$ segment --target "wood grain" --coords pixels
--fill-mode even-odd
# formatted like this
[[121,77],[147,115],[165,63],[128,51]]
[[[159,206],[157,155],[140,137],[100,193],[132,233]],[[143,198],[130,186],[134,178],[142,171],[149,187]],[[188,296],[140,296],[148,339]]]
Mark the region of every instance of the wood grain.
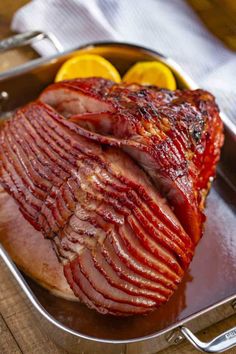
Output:
[[[65,352],[57,347],[41,330],[38,326],[35,316],[32,312],[31,308],[25,300],[23,293],[19,289],[10,273],[1,260],[0,263],[0,277],[1,281],[0,290],[1,288],[0,297],[0,312],[3,319],[3,327],[5,335],[4,336],[0,335],[0,353],[12,354],[18,346],[18,352],[26,354],[63,354]],[[5,344],[6,337],[8,340],[8,345]]]
[[9,348],[11,349],[11,353],[14,354],[18,354],[22,353],[21,349],[19,348],[18,344],[14,338],[3,317],[0,314],[0,340],[1,352],[2,354],[6,354],[9,353]]
[[[21,353],[26,354],[65,354],[65,351],[57,347],[38,326],[35,318],[30,307],[25,300],[23,294],[19,289],[9,271],[1,260],[0,263],[0,354],[17,354]],[[28,0],[0,0],[0,38],[4,38],[12,34],[10,30],[10,23],[13,15],[16,10],[28,2]],[[11,51],[0,55],[0,72],[9,68],[23,63],[38,56],[31,48],[24,48]],[[200,333],[199,336],[202,340],[209,340],[220,333],[236,325],[236,315],[215,325]],[[185,341],[177,346],[173,346],[159,353],[161,354],[194,354],[200,353]],[[236,348],[227,351],[230,354],[236,354]]]

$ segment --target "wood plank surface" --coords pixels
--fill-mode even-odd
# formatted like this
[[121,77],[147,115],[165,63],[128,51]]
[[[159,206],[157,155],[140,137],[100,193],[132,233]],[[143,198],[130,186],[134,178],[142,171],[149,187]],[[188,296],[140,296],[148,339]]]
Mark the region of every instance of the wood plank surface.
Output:
[[2,354],[6,354],[9,353],[9,349],[11,349],[11,353],[14,354],[18,354],[22,353],[21,349],[20,349],[18,344],[15,339],[1,314],[0,316],[0,336],[1,352]]
[[[2,327],[4,332],[4,336],[0,335],[0,353],[9,354],[15,353],[34,354],[63,354],[65,352],[57,347],[42,331],[37,324],[37,320],[32,311],[31,306],[26,302],[22,292],[16,284],[15,281],[3,262],[4,261],[0,261],[0,283],[1,281],[0,290],[0,312],[2,319]],[[6,345],[6,338],[8,341],[8,345]],[[18,351],[14,352],[18,347]]]
[[[22,293],[16,285],[9,271],[0,259],[0,354],[16,354],[20,353],[27,354],[65,354],[65,351],[57,347],[37,325],[37,321],[30,306],[26,302]],[[28,0],[0,0],[0,38],[5,38],[12,34],[10,30],[10,23],[13,15],[16,10],[28,2]],[[11,51],[0,55],[0,71],[4,71],[9,68],[20,64],[38,56],[31,48],[25,48]],[[200,332],[199,337],[203,340],[209,340],[220,333],[236,325],[236,315]],[[177,346],[173,346],[160,352],[162,354],[191,354],[199,353],[190,344],[184,342]],[[226,352],[230,354],[236,354],[236,347]]]

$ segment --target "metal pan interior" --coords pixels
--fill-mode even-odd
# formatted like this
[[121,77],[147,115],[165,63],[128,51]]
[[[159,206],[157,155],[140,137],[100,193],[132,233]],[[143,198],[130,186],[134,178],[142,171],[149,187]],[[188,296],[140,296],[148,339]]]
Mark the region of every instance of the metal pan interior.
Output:
[[[48,313],[65,326],[77,332],[94,338],[116,340],[128,340],[154,334],[178,323],[216,303],[236,294],[236,220],[235,216],[236,204],[236,196],[235,192],[236,182],[231,166],[227,166],[223,163],[229,160],[229,156],[225,159],[226,152],[223,151],[221,171],[230,170],[230,185],[218,174],[207,201],[207,220],[204,235],[198,246],[190,268],[178,290],[167,304],[154,312],[146,316],[136,316],[125,318],[117,318],[110,316],[100,315],[81,304],[71,302],[57,298],[49,293],[31,280],[26,278],[33,292]],[[52,82],[58,69],[63,62],[79,51],[74,51],[48,60],[41,60],[36,63],[26,65],[23,69],[16,69],[0,78],[0,91],[6,91],[9,98],[2,103],[2,112],[3,116],[23,104],[35,98],[43,88]],[[194,84],[172,61],[161,56],[154,52],[139,47],[122,44],[98,44],[81,48],[79,52],[88,52],[102,55],[111,61],[122,74],[134,63],[141,60],[159,60],[168,64],[174,72],[179,88],[196,88]],[[227,152],[235,150],[235,141],[231,134],[227,134]]]

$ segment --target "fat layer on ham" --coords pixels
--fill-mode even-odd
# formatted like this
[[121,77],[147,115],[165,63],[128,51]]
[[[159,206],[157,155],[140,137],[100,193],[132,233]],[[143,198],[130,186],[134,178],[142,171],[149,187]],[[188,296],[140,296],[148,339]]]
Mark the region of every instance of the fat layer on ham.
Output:
[[64,274],[75,295],[89,307],[103,314],[127,315],[148,313],[168,300],[180,282],[192,258],[195,246],[201,236],[204,218],[203,209],[211,178],[214,174],[223,140],[222,125],[213,97],[205,91],[170,91],[135,85],[118,85],[105,79],[94,78],[67,81],[49,86],[41,95],[39,99],[18,110],[12,118],[6,122],[0,133],[0,184],[13,197],[25,219],[54,244],[55,251],[64,268]]

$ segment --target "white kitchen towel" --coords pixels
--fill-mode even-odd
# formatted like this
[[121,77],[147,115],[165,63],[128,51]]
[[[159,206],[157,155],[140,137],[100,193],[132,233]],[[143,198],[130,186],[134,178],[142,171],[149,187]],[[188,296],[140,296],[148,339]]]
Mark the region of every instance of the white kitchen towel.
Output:
[[[34,0],[16,12],[12,24],[12,29],[18,32],[33,30],[40,30],[53,33],[62,45],[65,50],[90,42],[100,40],[110,40],[134,43],[146,46],[156,50],[176,60],[199,85],[215,94],[222,110],[236,123],[236,54],[227,48],[204,27],[197,16],[184,0]],[[35,45],[37,51],[44,56],[53,54],[53,47],[45,41]]]

